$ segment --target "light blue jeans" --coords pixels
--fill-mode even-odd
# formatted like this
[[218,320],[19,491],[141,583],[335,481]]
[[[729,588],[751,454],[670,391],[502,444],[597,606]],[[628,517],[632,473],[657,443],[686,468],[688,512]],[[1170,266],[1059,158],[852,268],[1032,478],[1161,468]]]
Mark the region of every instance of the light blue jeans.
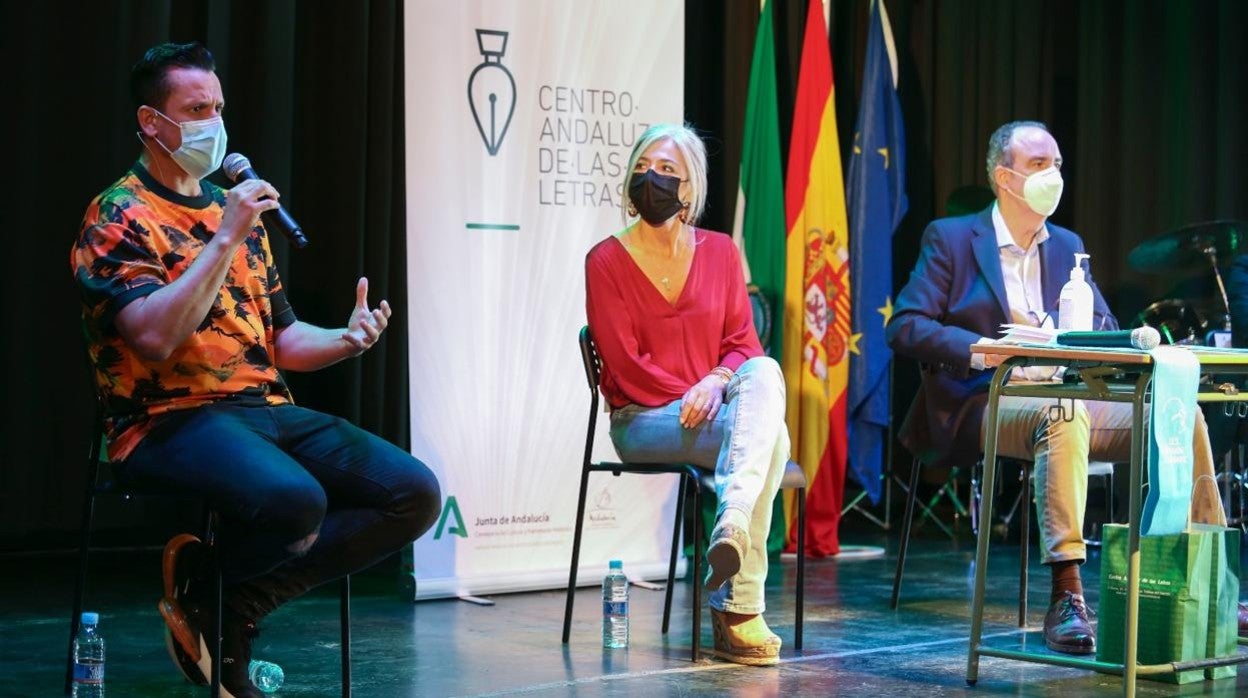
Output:
[[767,569],[766,543],[770,527],[773,503],[789,459],[790,441],[785,422],[785,386],[779,365],[769,357],[757,357],[744,362],[727,385],[723,405],[714,420],[707,420],[694,429],[685,429],[679,422],[682,400],[651,408],[630,404],[612,411],[610,437],[624,462],[667,462],[688,463],[715,471],[718,502],[717,522],[728,521],[747,528],[751,543],[738,573],[711,595],[710,606],[718,610],[744,614],[762,613],[765,608],[763,592]]

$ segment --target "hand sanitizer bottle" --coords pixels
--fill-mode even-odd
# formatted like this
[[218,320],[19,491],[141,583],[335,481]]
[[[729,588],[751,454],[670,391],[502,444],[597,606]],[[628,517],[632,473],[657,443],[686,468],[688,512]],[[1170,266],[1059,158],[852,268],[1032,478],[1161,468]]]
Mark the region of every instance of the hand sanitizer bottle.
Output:
[[1061,289],[1059,300],[1059,329],[1065,331],[1091,331],[1093,327],[1093,294],[1090,286],[1085,280],[1085,273],[1082,267],[1082,260],[1091,258],[1089,254],[1074,253],[1075,263],[1070,272],[1070,279]]

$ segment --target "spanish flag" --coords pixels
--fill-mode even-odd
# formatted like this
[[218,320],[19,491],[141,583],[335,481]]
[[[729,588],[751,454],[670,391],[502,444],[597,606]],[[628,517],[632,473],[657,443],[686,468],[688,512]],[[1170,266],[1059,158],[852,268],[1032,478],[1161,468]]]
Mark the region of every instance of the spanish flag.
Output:
[[[804,468],[809,484],[807,492],[807,546],[813,556],[833,555],[839,552],[838,528],[843,500],[847,450],[846,407],[851,318],[847,218],[836,120],[832,69],[827,30],[820,0],[809,0],[796,97],[785,186],[786,234],[786,265],[784,303],[784,331],[781,362],[788,390],[786,418],[793,444],[793,458]],[[785,494],[791,542],[796,539],[795,509],[791,491]]]

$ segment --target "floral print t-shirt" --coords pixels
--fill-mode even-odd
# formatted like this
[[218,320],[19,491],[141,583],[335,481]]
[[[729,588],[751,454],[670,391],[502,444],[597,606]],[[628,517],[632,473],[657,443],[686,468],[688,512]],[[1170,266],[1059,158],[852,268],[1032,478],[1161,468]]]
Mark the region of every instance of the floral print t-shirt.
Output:
[[275,363],[274,331],[294,323],[296,318],[283,290],[264,229],[258,225],[238,247],[216,300],[195,331],[162,362],[145,359],[122,339],[112,321],[125,306],[172,283],[185,272],[215,234],[222,220],[226,191],[204,180],[198,198],[181,195],[160,184],[139,162],[89,204],[70,260],[82,300],[82,321],[97,390],[103,407],[110,460],[123,460],[149,431],[155,415],[227,399],[271,406],[293,401]]

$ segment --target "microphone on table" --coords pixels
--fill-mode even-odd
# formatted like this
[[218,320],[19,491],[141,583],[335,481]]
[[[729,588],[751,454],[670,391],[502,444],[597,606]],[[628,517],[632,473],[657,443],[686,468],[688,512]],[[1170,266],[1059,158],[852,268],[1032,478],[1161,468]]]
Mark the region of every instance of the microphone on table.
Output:
[[1056,343],[1062,346],[1104,348],[1133,348],[1141,350],[1150,350],[1160,345],[1160,333],[1150,325],[1129,330],[1107,331],[1068,331],[1059,333],[1056,337]]
[[[267,230],[279,229],[296,248],[303,248],[308,244],[308,240],[303,234],[301,228],[287,211],[279,203],[279,208],[261,213],[260,217]],[[238,153],[231,153],[223,159],[223,168],[226,175],[232,182],[239,183],[246,180],[261,179],[255,171],[246,157]]]

